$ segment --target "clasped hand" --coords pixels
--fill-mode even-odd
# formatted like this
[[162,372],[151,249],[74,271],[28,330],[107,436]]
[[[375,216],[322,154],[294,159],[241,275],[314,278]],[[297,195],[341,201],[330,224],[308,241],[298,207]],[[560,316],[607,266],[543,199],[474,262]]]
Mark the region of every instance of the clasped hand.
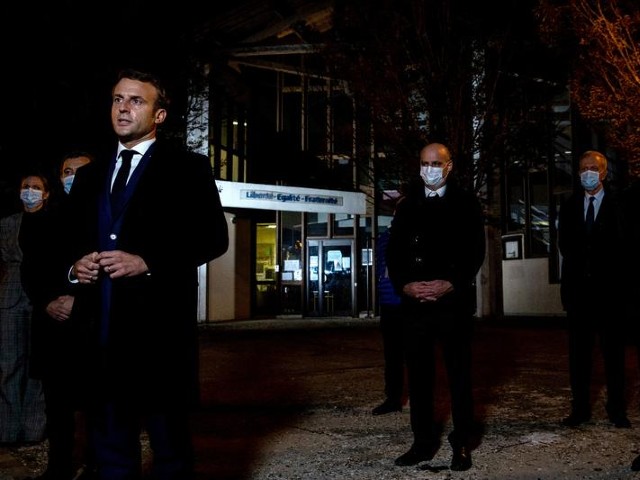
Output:
[[72,309],[74,301],[74,297],[70,295],[62,295],[48,303],[45,309],[48,315],[56,320],[61,322],[69,319]]
[[449,292],[453,291],[453,285],[448,280],[434,280],[430,281],[422,281],[410,282],[403,287],[403,293],[409,297],[417,300],[422,303],[427,302],[434,302]]
[[112,279],[135,276],[143,274],[147,272],[148,268],[142,257],[119,250],[111,250],[113,251],[93,252],[84,256],[75,263],[73,267],[73,275],[77,278],[80,283],[87,284],[95,283],[102,271]]

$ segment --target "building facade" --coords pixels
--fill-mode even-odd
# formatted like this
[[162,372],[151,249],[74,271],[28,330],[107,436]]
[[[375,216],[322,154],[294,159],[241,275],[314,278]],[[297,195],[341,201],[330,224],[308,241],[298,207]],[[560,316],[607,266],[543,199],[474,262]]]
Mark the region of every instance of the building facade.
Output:
[[[232,243],[229,253],[201,275],[201,321],[209,321],[282,316],[327,316],[360,317],[378,314],[373,259],[376,235],[390,223],[392,211],[383,193],[393,185],[379,183],[375,167],[379,155],[372,127],[351,94],[349,85],[326,74],[318,59],[319,48],[314,39],[331,28],[332,2],[295,2],[297,9],[273,22],[273,11],[254,5],[253,15],[219,15],[209,23],[208,33],[232,39],[196,65],[201,76],[193,84],[189,128],[189,146],[209,155],[229,220]],[[513,75],[499,84],[522,108],[522,116],[508,128],[500,155],[490,174],[494,182],[483,192],[487,213],[488,257],[478,278],[478,317],[563,316],[559,292],[560,262],[556,241],[557,209],[576,186],[575,163],[581,152],[592,147],[610,153],[592,133],[580,127],[571,107],[567,88],[560,83]],[[612,178],[618,174],[614,156],[610,165]]]

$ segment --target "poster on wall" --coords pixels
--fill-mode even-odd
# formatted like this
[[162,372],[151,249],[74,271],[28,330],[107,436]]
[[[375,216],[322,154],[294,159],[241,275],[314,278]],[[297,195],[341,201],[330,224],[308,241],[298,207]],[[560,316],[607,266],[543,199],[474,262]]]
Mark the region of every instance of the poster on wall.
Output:
[[503,260],[523,259],[523,253],[522,249],[523,245],[523,235],[520,234],[516,235],[502,236],[503,256]]

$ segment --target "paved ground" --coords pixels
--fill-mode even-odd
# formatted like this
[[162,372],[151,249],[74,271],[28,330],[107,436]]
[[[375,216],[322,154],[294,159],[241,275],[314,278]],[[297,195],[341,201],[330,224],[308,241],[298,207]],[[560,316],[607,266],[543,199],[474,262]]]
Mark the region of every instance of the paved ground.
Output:
[[[375,418],[369,412],[382,398],[382,347],[377,321],[369,319],[310,320],[309,319],[220,324],[202,329],[203,407],[196,415],[193,423],[198,459],[198,480],[276,480],[475,479],[479,480],[640,479],[640,474],[630,471],[630,463],[640,452],[639,380],[635,348],[628,347],[629,413],[633,429],[614,429],[606,420],[603,400],[601,363],[595,365],[594,416],[592,423],[572,430],[559,426],[559,420],[568,413],[569,397],[565,332],[555,322],[514,322],[507,326],[479,323],[476,336],[475,367],[477,414],[483,430],[473,454],[474,467],[465,473],[449,471],[450,450],[445,437],[450,428],[446,382],[441,371],[438,410],[443,427],[443,445],[436,457],[423,468],[394,466],[393,460],[411,445],[408,405],[403,412]],[[14,449],[0,448],[0,480],[19,480],[43,467],[44,445]]]

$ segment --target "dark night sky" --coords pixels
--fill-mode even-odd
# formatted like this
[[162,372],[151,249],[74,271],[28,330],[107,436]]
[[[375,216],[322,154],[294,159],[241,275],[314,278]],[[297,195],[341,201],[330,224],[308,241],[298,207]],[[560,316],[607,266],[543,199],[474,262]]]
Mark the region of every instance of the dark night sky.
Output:
[[182,33],[193,17],[193,10],[188,9],[189,2],[181,2],[171,9],[158,10],[156,1],[89,1],[68,0],[64,2],[43,2],[39,5],[23,1],[0,7],[0,59],[2,66],[0,85],[3,94],[0,136],[0,176],[5,177],[19,171],[24,162],[35,161],[54,165],[64,151],[79,146],[97,147],[114,140],[109,124],[110,88],[118,68],[131,65],[149,67],[164,73],[178,71],[180,62],[184,61]]
[[53,176],[57,175],[57,166],[63,153],[76,148],[89,148],[92,152],[115,143],[110,124],[110,90],[117,71],[126,65],[151,68],[166,76],[176,91],[182,85],[174,78],[186,61],[184,33],[207,16],[206,7],[193,0],[173,1],[169,8],[158,8],[163,3],[150,0],[74,0],[31,2],[20,0],[0,4],[0,87],[2,94],[0,125],[0,217],[16,209],[18,176],[30,165],[42,166]]
[[[151,0],[56,0],[33,2],[14,0],[0,3],[0,47],[2,106],[0,125],[0,187],[7,186],[27,162],[55,166],[64,152],[76,147],[102,148],[115,142],[109,122],[110,89],[118,69],[125,66],[148,66],[165,74],[169,72],[175,91],[184,92],[183,78],[175,73],[183,71],[191,50],[185,32],[192,32],[218,11],[230,8],[219,6],[220,2],[203,2],[199,0],[168,0],[168,4]],[[246,15],[252,15],[252,9],[240,9]],[[524,63],[531,64],[533,59],[528,55]],[[236,7],[244,1],[237,0],[232,4]]]

